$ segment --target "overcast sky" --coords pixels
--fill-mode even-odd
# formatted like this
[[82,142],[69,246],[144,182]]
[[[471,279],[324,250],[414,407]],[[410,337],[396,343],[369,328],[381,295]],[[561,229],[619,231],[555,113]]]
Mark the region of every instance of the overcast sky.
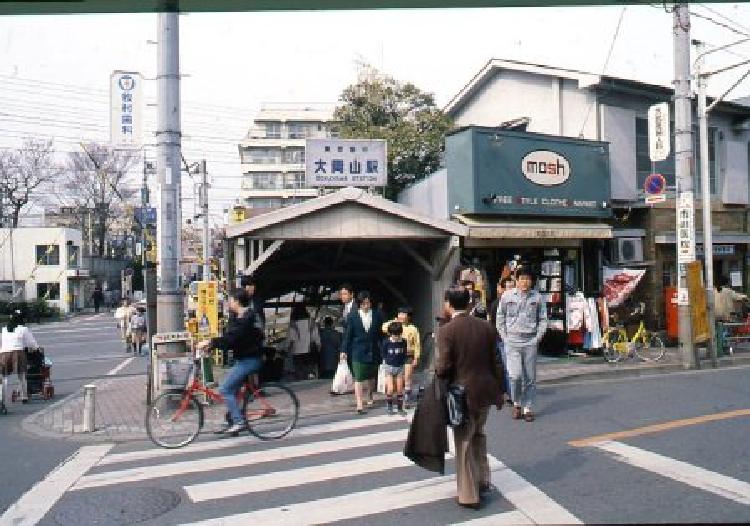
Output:
[[[603,70],[623,7],[450,9],[331,12],[191,14],[181,16],[181,70],[187,76],[182,83],[184,153],[189,162],[206,157],[213,182],[213,212],[219,214],[237,195],[241,177],[237,148],[261,102],[335,102],[342,90],[355,79],[357,61],[364,61],[401,80],[408,80],[434,94],[441,107],[491,58],[506,58],[558,66],[667,85],[673,78],[672,41],[672,16],[656,6],[626,7],[609,62]],[[105,141],[108,136],[108,78],[113,69],[141,71],[148,80],[155,77],[156,62],[156,18],[154,14],[117,15],[20,16],[0,18],[0,146],[15,146],[25,134],[52,136],[61,152],[75,149],[79,139]],[[716,22],[692,16],[692,37],[717,45],[737,40],[750,31],[750,4],[693,4],[691,10]],[[711,79],[709,93],[719,93],[734,82],[744,69]],[[711,67],[743,60],[727,53],[716,53],[708,63]],[[750,80],[740,85],[731,97],[750,95]],[[147,108],[147,130],[153,132],[155,117],[154,107]],[[737,54],[750,56],[750,45],[733,47]],[[148,82],[147,92],[152,100],[156,83]],[[184,193],[190,194],[192,184],[188,182]]]

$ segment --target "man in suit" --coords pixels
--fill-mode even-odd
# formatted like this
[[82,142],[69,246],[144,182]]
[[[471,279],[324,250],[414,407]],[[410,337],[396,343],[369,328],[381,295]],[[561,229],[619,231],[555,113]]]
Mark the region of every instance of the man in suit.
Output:
[[357,414],[365,414],[364,399],[368,398],[367,405],[373,405],[373,393],[381,360],[380,344],[381,340],[381,327],[383,320],[378,310],[372,308],[372,304],[369,292],[363,290],[358,296],[359,309],[350,312],[346,324],[346,330],[343,341],[343,352],[352,364],[351,368],[355,382],[355,393]]
[[343,305],[341,320],[342,336],[342,343],[341,352],[342,358],[346,358],[350,371],[352,368],[351,356],[343,356],[346,354],[343,345],[343,338],[346,333],[349,316],[352,312],[356,312],[358,308],[357,302],[355,300],[354,290],[352,285],[348,283],[345,283],[340,286],[339,293],[339,298]]
[[495,358],[496,332],[486,321],[469,315],[467,311],[470,301],[470,294],[466,289],[453,288],[446,293],[447,310],[451,317],[450,321],[438,330],[438,357],[436,365],[436,376],[462,386],[466,389],[467,420],[462,426],[454,428],[458,496],[457,501],[460,506],[476,509],[480,508],[480,496],[488,494],[492,488],[486,450],[486,438],[484,429],[490,405],[496,405],[500,410],[503,402],[502,372]]

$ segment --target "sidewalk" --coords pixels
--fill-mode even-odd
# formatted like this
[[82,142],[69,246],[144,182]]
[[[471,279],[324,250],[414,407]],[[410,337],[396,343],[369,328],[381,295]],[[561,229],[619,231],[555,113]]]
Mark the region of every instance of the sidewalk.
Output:
[[[111,377],[91,382],[97,385],[96,400],[96,431],[92,433],[81,433],[83,395],[80,391],[54,403],[25,419],[21,425],[24,430],[35,435],[88,442],[111,441],[117,442],[146,439],[145,423],[146,405],[146,375]],[[676,349],[668,349],[666,356],[658,363],[648,363],[631,360],[615,364],[605,363],[601,357],[564,357],[560,358],[540,357],[538,368],[538,383],[543,384],[554,384],[610,378],[624,378],[683,371]],[[352,414],[355,406],[352,395],[332,396],[329,392],[330,380],[310,380],[290,384],[300,400],[300,422],[313,418],[341,414]],[[220,425],[224,410],[220,407],[207,411],[204,430],[209,432]],[[720,358],[720,367],[750,364],[750,353],[740,353],[733,356]],[[704,368],[710,366],[705,361]]]

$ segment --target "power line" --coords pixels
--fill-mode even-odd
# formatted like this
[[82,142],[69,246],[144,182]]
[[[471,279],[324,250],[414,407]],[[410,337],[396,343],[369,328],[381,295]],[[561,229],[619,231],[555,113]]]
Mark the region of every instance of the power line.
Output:
[[704,4],[697,4],[697,5],[727,22],[744,31],[750,32],[750,28],[747,27],[735,21],[724,15],[718,11]]
[[[609,49],[600,74],[602,77],[605,73],[613,52],[615,44],[619,35],[622,23],[627,7],[623,7],[621,11]],[[589,104],[583,123],[579,132],[579,137],[583,138],[583,133],[591,112],[592,108],[595,103],[595,100]]]
[[737,34],[744,36],[750,36],[750,32],[742,31],[724,23],[718,21],[711,17],[698,13],[694,11],[689,11],[690,15],[703,19],[712,23],[716,25],[724,28]]

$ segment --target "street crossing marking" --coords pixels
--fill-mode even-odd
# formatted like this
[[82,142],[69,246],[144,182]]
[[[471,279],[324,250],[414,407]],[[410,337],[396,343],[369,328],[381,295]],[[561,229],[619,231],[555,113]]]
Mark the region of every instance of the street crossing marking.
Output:
[[76,481],[103,457],[112,448],[113,444],[100,445],[83,447],[62,463],[46,477],[27,492],[0,517],[0,524],[6,524],[16,526],[31,526],[37,524],[47,513],[70,487]]
[[83,476],[72,489],[73,490],[114,485],[129,482],[134,482],[194,473],[198,473],[291,459],[311,455],[336,452],[345,449],[351,449],[404,441],[408,432],[407,428],[398,430],[317,442],[224,456],[207,458],[191,461],[178,462],[169,464],[153,465]]
[[[98,466],[120,463],[153,459],[159,459],[171,456],[209,452],[242,447],[263,442],[259,439],[251,436],[234,439],[214,441],[191,444],[189,448],[183,449],[172,449],[154,448],[138,451],[111,454],[102,459]],[[311,437],[322,434],[359,430],[370,427],[398,422],[393,416],[384,415],[360,419],[351,419],[330,423],[307,426],[296,429],[283,440],[287,440],[301,437]]]
[[459,523],[452,524],[452,526],[487,526],[510,525],[533,525],[534,523],[523,513],[517,510],[501,513],[483,517]]
[[713,413],[696,417],[689,418],[665,422],[634,429],[604,434],[568,442],[569,446],[578,447],[596,446],[601,442],[617,440],[661,432],[683,427],[745,416],[750,416],[750,409],[742,409],[718,413]]
[[195,503],[279,489],[332,480],[343,477],[349,477],[368,474],[397,468],[410,467],[414,465],[411,461],[400,452],[396,452],[352,460],[336,462],[320,465],[258,475],[185,486],[184,488],[189,498]]
[[[269,508],[192,523],[188,526],[218,526],[232,524],[273,524],[277,526],[287,525],[291,526],[302,525],[325,524],[337,521],[348,520],[437,501],[454,498],[456,493],[455,475],[450,476],[432,477],[424,480],[392,485],[365,491],[333,497]],[[490,469],[498,469],[502,465],[489,456]]]
[[537,524],[581,524],[580,520],[543,492],[501,462],[495,459],[496,468],[491,473],[492,482],[503,496],[507,500],[532,521]]
[[616,441],[607,441],[595,445],[597,448],[612,454],[613,458],[619,461],[697,488],[745,505],[750,505],[750,484],[742,481],[677,460]]

